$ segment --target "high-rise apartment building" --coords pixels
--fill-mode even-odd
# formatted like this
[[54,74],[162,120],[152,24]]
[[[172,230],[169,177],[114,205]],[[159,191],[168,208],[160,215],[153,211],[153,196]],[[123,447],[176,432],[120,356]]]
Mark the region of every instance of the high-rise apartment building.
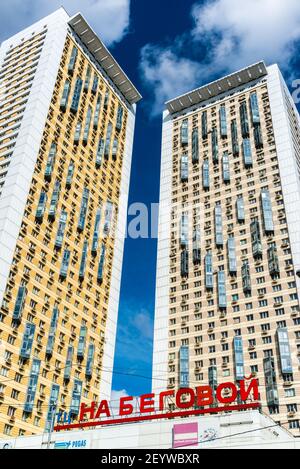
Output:
[[81,402],[99,401],[99,397],[110,395],[128,195],[135,116],[135,104],[141,97],[105,46],[80,14],[70,17],[62,8],[2,43],[0,51],[0,340],[0,434],[13,436],[43,432],[51,429],[54,413],[61,412],[76,417]]
[[153,371],[153,390],[209,384],[213,386],[233,380],[237,382],[252,375],[258,377],[263,411],[272,414],[276,421],[287,422],[291,430],[299,431],[300,423],[300,319],[299,304],[300,280],[297,275],[300,265],[300,124],[298,112],[277,65],[267,67],[261,62],[167,102],[163,119],[163,131],[159,233]]

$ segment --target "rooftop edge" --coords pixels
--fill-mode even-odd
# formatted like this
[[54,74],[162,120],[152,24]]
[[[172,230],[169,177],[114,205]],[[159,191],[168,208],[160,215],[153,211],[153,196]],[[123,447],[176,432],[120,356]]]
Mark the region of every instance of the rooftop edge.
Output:
[[109,51],[90,26],[80,12],[71,17],[68,23],[71,28],[77,35],[89,51],[104,70],[108,76],[128,102],[132,105],[143,99],[141,95],[130,80]]
[[267,68],[263,60],[262,61],[222,78],[205,85],[166,102],[165,105],[171,115],[201,103],[238,87],[267,75],[268,73]]

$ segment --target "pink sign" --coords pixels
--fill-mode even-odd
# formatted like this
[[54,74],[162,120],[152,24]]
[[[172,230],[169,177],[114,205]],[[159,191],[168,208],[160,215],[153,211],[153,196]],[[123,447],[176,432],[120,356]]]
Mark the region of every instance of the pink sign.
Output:
[[178,424],[174,425],[173,430],[173,448],[177,448],[184,447],[194,446],[198,444],[198,423],[189,423],[185,424]]

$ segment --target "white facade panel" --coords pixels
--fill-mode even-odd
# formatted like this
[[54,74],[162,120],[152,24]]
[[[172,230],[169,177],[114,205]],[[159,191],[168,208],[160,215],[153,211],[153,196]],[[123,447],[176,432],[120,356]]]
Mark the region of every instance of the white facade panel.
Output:
[[167,388],[168,347],[168,329],[169,307],[169,270],[170,262],[169,258],[170,250],[170,233],[171,211],[172,164],[172,119],[166,110],[163,116],[163,127],[162,148],[161,169],[159,217],[158,234],[158,252],[156,282],[156,292],[155,311],[154,334],[153,362],[152,381],[152,386],[153,392],[158,392]]
[[[288,225],[294,266],[296,271],[300,270],[300,214],[299,210],[300,204],[300,180],[297,168],[297,158],[293,143],[291,123],[288,113],[287,103],[287,99],[294,110],[297,117],[299,129],[300,129],[298,112],[277,65],[268,67],[268,87],[277,153],[284,200],[287,220]],[[298,294],[300,298],[300,279],[297,278]]]

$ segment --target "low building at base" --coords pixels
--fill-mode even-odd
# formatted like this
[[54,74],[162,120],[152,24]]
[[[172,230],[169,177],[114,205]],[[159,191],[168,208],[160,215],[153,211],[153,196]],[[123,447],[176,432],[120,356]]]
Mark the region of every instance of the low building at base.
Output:
[[132,449],[154,449],[159,450],[174,449],[181,451],[196,449],[244,449],[248,448],[261,449],[300,449],[300,439],[294,437],[291,433],[280,426],[268,416],[262,414],[258,411],[248,411],[212,416],[205,416],[173,419],[158,421],[107,426],[85,431],[78,430],[74,431],[54,432],[50,435],[46,433],[27,437],[21,437],[14,439],[0,440],[0,449]]

